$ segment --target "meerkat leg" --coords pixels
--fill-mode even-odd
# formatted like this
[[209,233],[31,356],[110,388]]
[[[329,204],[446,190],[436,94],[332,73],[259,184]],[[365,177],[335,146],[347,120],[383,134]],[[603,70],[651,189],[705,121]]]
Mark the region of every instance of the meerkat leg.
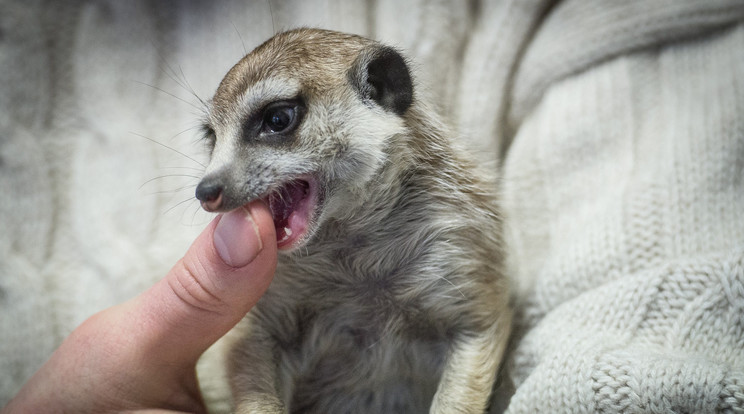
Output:
[[486,410],[496,374],[506,346],[509,333],[509,327],[508,318],[504,317],[490,329],[476,336],[467,335],[457,339],[445,365],[444,371],[430,409],[430,414],[458,413],[465,414],[482,414]]
[[286,409],[280,398],[277,388],[278,384],[278,371],[276,350],[278,346],[275,341],[255,326],[251,328],[250,339],[234,349],[231,355],[231,366],[240,367],[251,367],[251,370],[240,370],[232,373],[232,390],[235,397],[235,413],[240,414],[258,413],[265,414],[286,414]]

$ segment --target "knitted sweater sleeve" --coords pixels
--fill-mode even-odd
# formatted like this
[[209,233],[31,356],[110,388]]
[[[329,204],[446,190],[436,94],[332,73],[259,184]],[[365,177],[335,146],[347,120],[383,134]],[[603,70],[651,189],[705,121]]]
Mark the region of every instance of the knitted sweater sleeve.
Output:
[[[527,51],[515,83],[510,119],[516,132],[504,164],[504,200],[508,221],[512,272],[516,276],[518,312],[515,338],[505,372],[516,388],[507,410],[512,413],[553,412],[744,412],[744,53],[744,24],[726,23],[713,30],[702,30],[700,24],[683,26],[669,42],[659,42],[660,25],[704,15],[681,11],[682,1],[667,15],[677,20],[655,19],[656,32],[617,16],[616,21],[636,31],[626,35],[624,50],[622,35],[611,38],[612,47],[603,49],[592,44],[603,40],[600,35],[576,44],[561,54],[555,36],[537,33],[530,47],[544,50]],[[545,55],[558,59],[551,68],[537,62]],[[635,20],[648,22],[655,9]],[[538,72],[563,74],[550,79]],[[637,38],[653,31],[653,40]],[[588,21],[573,14],[575,24]],[[585,55],[596,47],[593,57]],[[690,36],[677,36],[686,30]]]

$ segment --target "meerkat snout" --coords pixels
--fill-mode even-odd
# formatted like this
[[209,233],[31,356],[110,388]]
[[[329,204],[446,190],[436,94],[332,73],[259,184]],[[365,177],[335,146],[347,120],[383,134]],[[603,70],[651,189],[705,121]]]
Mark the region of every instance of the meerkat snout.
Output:
[[205,177],[197,186],[195,194],[197,199],[200,201],[202,208],[210,212],[218,211],[222,207],[223,201],[224,184],[221,183],[220,180],[215,177]]

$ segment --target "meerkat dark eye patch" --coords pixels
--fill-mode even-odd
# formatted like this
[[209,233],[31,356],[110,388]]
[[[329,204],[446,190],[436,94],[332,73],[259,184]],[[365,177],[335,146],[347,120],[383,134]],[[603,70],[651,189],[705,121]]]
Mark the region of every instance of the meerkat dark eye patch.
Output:
[[395,50],[389,47],[376,46],[362,52],[356,60],[349,73],[349,78],[352,85],[358,92],[363,99],[375,102],[382,107],[399,115],[403,115],[413,102],[413,86],[410,73],[404,58]]
[[243,131],[244,137],[247,141],[256,140],[261,141],[265,140],[272,142],[278,140],[283,143],[296,129],[299,126],[306,111],[304,103],[301,99],[292,99],[290,100],[281,100],[272,102],[252,114],[245,122]]
[[262,132],[273,133],[283,132],[293,126],[297,117],[296,105],[281,103],[275,103],[266,108],[264,111],[262,119]]
[[303,100],[299,98],[295,99],[281,100],[270,102],[261,108],[254,111],[245,121],[243,127],[243,139],[247,142],[253,142],[282,143],[291,138],[293,133],[301,123],[303,117],[306,112],[306,108]]
[[261,115],[261,132],[268,134],[286,133],[291,132],[298,126],[300,119],[304,112],[304,107],[299,100],[293,100],[289,101],[279,101],[271,103],[264,108]]

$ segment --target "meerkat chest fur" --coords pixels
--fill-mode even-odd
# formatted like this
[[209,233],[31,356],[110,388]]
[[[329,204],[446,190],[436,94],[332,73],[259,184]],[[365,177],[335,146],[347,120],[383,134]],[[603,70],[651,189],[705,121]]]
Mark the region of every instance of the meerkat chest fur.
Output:
[[272,286],[244,322],[240,338],[232,346],[229,370],[238,412],[446,412],[455,405],[462,412],[483,412],[508,334],[509,316],[500,245],[501,225],[492,183],[474,172],[473,165],[453,149],[445,129],[413,95],[413,84],[406,62],[397,51],[363,37],[313,29],[301,29],[279,34],[254,50],[229,71],[211,102],[204,128],[213,156],[195,194],[208,211],[226,211],[260,199],[269,205],[276,227],[280,259]]

